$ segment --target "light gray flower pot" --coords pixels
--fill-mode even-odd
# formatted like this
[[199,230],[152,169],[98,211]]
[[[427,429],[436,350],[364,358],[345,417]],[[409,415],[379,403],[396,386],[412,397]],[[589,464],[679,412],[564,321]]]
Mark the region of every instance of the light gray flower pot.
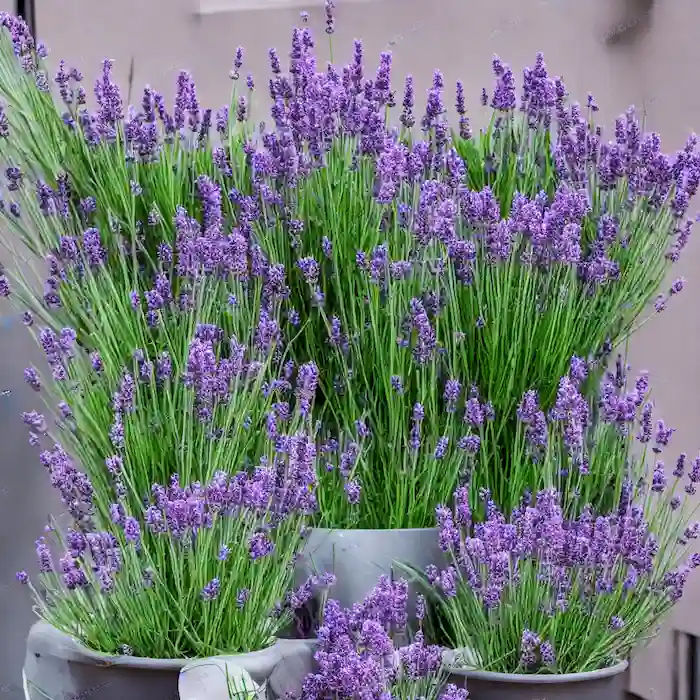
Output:
[[312,573],[333,572],[338,579],[330,591],[329,597],[338,600],[342,606],[347,607],[357,602],[361,602],[376,584],[381,575],[399,578],[403,575],[399,568],[394,566],[394,562],[407,563],[423,571],[430,564],[444,567],[445,557],[438,545],[438,536],[436,528],[388,530],[335,530],[318,528],[310,530],[297,566],[297,581],[302,582]]
[[[152,700],[177,700],[179,679],[182,669],[193,663],[191,659],[155,659],[125,656],[112,656],[87,649],[75,639],[41,620],[32,626],[28,635],[24,668],[28,700]],[[313,650],[308,643],[283,640],[261,651],[225,657],[246,670],[258,685],[274,692],[273,688],[282,692],[299,687],[313,659]]]
[[[218,656],[193,661],[182,668],[178,685],[180,700],[228,700],[232,688],[236,696],[233,700],[261,700],[282,698],[289,693],[296,697],[300,695],[303,682],[307,675],[313,671],[316,640],[280,640],[268,650],[251,654]],[[247,681],[242,681],[238,672],[242,667],[258,686],[251,688]]]
[[466,669],[451,669],[450,681],[461,687],[466,686],[471,700],[624,700],[627,686],[626,671],[628,667],[628,661],[623,661],[611,667],[590,672],[566,674],[508,674]]

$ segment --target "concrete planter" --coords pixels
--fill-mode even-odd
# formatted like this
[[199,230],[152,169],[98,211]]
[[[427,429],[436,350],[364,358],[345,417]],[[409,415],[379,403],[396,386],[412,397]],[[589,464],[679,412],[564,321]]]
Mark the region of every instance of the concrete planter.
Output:
[[[177,700],[182,670],[193,669],[186,690],[196,689],[198,681],[203,677],[202,666],[217,666],[211,660],[157,659],[123,656],[111,656],[89,650],[73,638],[43,621],[39,621],[31,628],[28,636],[23,674],[26,679],[25,690],[28,700],[93,700]],[[273,695],[298,688],[313,660],[313,649],[308,643],[285,640],[276,643],[266,649],[245,654],[213,658],[224,659],[233,666],[244,669],[264,695],[269,690]],[[198,700],[199,695],[193,694],[187,700]],[[219,675],[225,680],[220,668]]]
[[452,668],[450,681],[462,687],[466,684],[471,700],[624,700],[626,688],[626,673],[629,662],[623,661],[611,667],[586,673],[558,674],[507,674],[465,669]]
[[444,555],[438,546],[437,530],[433,528],[397,530],[335,530],[318,528],[310,531],[297,566],[297,580],[302,581],[314,573],[333,572],[338,579],[330,592],[330,597],[339,601],[342,606],[348,607],[357,602],[361,602],[376,584],[381,574],[398,578],[403,575],[393,562],[402,562],[423,570],[430,564],[444,565]]

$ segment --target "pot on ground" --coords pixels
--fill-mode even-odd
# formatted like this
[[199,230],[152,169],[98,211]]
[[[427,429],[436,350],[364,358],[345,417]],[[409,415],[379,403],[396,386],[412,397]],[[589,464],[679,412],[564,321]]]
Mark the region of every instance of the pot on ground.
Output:
[[[179,679],[182,669],[191,664],[191,659],[156,659],[127,656],[114,656],[93,651],[87,648],[74,638],[42,620],[32,626],[28,635],[23,675],[26,680],[26,700],[76,700],[91,700],[96,697],[102,700],[177,700]],[[270,686],[276,667],[284,660],[297,655],[302,659],[312,654],[306,647],[302,650],[298,643],[284,641],[260,651],[226,657],[246,671],[259,687]],[[274,684],[281,687],[281,681],[277,680]]]
[[627,676],[628,660],[610,667],[590,672],[565,674],[511,674],[465,669],[451,669],[450,681],[461,687],[467,686],[470,700],[624,700],[627,686]]
[[432,564],[439,566],[444,565],[444,555],[438,545],[438,534],[435,528],[385,530],[341,529],[329,529],[315,528],[310,530],[297,565],[297,581],[302,582],[310,575],[316,573],[333,572],[337,579],[328,596],[337,600],[344,607],[348,607],[357,602],[361,602],[376,584],[382,574],[399,579],[403,574],[393,563],[398,562],[409,564],[421,570]]

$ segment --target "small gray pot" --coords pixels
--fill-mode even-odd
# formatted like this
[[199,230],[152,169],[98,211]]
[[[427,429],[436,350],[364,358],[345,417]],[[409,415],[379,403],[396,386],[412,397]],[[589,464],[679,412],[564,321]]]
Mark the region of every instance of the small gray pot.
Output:
[[470,700],[624,700],[627,683],[626,671],[629,663],[625,660],[611,667],[590,672],[566,674],[510,674],[464,669],[451,669],[450,681],[461,687],[466,687],[469,693]]
[[[32,626],[27,639],[24,672],[28,700],[123,700],[178,700],[178,683],[181,670],[194,661],[185,659],[155,659],[125,656],[113,656],[92,651],[73,638],[44,621],[39,621]],[[306,647],[294,646],[294,642],[284,642],[260,651],[226,657],[247,671],[258,685],[269,688],[275,668],[285,659],[287,666],[294,663],[289,658],[299,656],[297,666],[311,657],[313,652]],[[281,680],[275,680],[275,686],[282,686]]]
[[348,607],[357,602],[361,602],[376,584],[381,574],[401,578],[402,572],[393,563],[398,562],[409,564],[422,571],[430,564],[444,566],[444,555],[438,545],[438,534],[436,528],[384,530],[353,530],[316,528],[310,531],[297,566],[297,581],[302,582],[313,573],[334,572],[338,581],[330,590],[329,597],[338,600],[343,607]]
[[245,654],[218,656],[196,660],[184,666],[181,671],[178,685],[180,700],[229,700],[230,691],[227,677],[236,678],[235,666],[244,669],[258,686],[256,693],[244,683],[233,684],[233,690],[238,693],[238,700],[264,700],[281,698],[290,693],[298,697],[305,677],[313,671],[313,657],[316,645],[315,640],[280,640],[265,650]]

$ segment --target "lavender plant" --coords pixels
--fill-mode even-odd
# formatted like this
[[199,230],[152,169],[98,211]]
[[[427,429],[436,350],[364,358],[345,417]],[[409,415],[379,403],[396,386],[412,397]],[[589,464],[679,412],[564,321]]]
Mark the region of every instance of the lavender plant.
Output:
[[[51,529],[52,542],[40,537],[36,549],[40,570],[38,585],[32,585],[24,571],[17,578],[30,586],[37,614],[92,649],[106,653],[155,658],[186,658],[252,651],[268,647],[293,619],[287,598],[293,579],[293,560],[299,546],[299,531],[313,499],[307,485],[313,474],[290,453],[304,449],[305,435],[285,435],[286,446],[268,450],[253,474],[219,472],[205,486],[197,482],[182,486],[175,474],[167,485],[153,484],[151,498],[138,510],[129,511],[118,501],[114,503],[112,525],[85,527],[85,510],[92,505],[84,494],[79,502],[74,493],[89,483],[58,447],[45,454],[53,479],[64,493],[74,483],[70,508],[81,507],[81,517],[70,530]],[[53,544],[61,549],[60,559],[54,564]]]
[[[182,658],[263,648],[292,621],[288,597],[293,578],[293,562],[301,547],[304,523],[316,510],[316,432],[313,406],[319,374],[313,362],[298,366],[287,359],[279,322],[285,290],[283,269],[268,265],[257,248],[223,232],[221,191],[205,174],[197,179],[199,219],[180,206],[174,215],[175,243],[160,242],[156,256],[135,275],[131,248],[114,238],[104,237],[86,211],[83,235],[61,234],[55,256],[50,257],[55,327],[75,317],[81,329],[42,327],[28,310],[24,321],[37,335],[53,377],[49,384],[35,367],[25,369],[25,379],[38,392],[45,383],[59,399],[56,425],[39,412],[24,413],[32,445],[54,444],[39,455],[74,523],[69,530],[54,529],[61,556],[55,567],[47,541],[37,542],[41,583],[32,589],[38,614],[92,648],[112,654],[124,649],[141,656]],[[122,282],[151,280],[147,288],[124,289]],[[47,216],[46,228],[56,220]]]
[[[102,235],[137,239],[153,257],[165,233],[174,241],[175,231],[172,222],[161,216],[194,199],[198,175],[216,175],[215,163],[226,164],[228,174],[244,183],[248,180],[244,143],[247,137],[247,104],[255,85],[250,75],[245,88],[239,87],[244,50],[238,49],[233,65],[231,101],[216,112],[201,109],[190,73],[180,71],[177,81],[177,98],[171,112],[161,94],[146,86],[139,108],[125,107],[119,86],[112,79],[113,60],[106,59],[94,87],[95,111],[88,107],[89,97],[82,73],[61,61],[52,80],[47,60],[48,48],[35,42],[25,22],[6,13],[0,14],[0,95],[4,103],[0,117],[3,159],[11,166],[5,175],[13,182],[8,189],[16,193],[8,220],[16,235],[36,255],[43,256],[56,245],[55,237],[36,217],[59,214],[65,221],[98,210],[113,224]],[[43,207],[27,212],[19,197],[23,178],[28,179]],[[155,237],[150,236],[155,220],[163,226]],[[212,143],[214,133],[222,144],[216,149]]]
[[[556,402],[557,383],[574,354],[587,360],[623,342],[643,321],[644,312],[689,239],[692,223],[683,219],[700,180],[700,162],[694,136],[673,158],[662,154],[657,134],[643,135],[633,110],[616,122],[614,142],[605,143],[592,96],[585,109],[569,101],[563,81],[549,76],[541,54],[525,72],[519,108],[513,72],[498,59],[494,59],[495,89],[481,101],[494,112],[487,128],[472,136],[461,83],[456,96],[459,134],[448,127],[443,75],[436,71],[421,118],[411,77],[406,79],[400,115],[392,83],[392,55],[383,53],[374,76],[369,78],[360,41],[348,66],[319,69],[314,38],[307,25],[293,30],[288,72],[283,71],[277,51],[270,49],[271,124],[255,133],[248,125],[251,76],[241,90],[242,49],[235,51],[232,100],[215,115],[200,108],[191,76],[181,72],[172,115],[159,95],[147,87],[140,108],[125,109],[108,60],[95,86],[96,112],[90,112],[79,72],[59,64],[54,102],[42,47],[36,46],[23,21],[1,15],[0,94],[6,103],[0,135],[8,160],[8,223],[33,252],[60,258],[60,238],[67,228],[82,234],[86,216],[100,219],[100,233],[109,250],[126,247],[130,257],[107,258],[117,294],[149,284],[160,244],[174,245],[179,229],[163,215],[198,198],[198,177],[204,175],[227,196],[216,224],[229,234],[222,247],[244,247],[273,275],[285,268],[282,331],[295,338],[289,355],[299,364],[315,361],[319,374],[322,448],[332,466],[320,479],[318,524],[375,528],[428,526],[435,503],[446,500],[467,470],[475,487],[487,487],[507,512],[518,504],[510,484],[519,483],[517,400],[533,387],[545,412]],[[67,326],[79,329],[81,300],[60,299]],[[38,311],[56,303],[57,275],[51,274],[44,299],[34,299]],[[680,278],[655,303],[658,312],[684,287]],[[25,121],[28,113],[47,128],[37,136]],[[327,35],[333,40],[333,3],[327,3]],[[603,495],[615,473],[590,487]],[[601,361],[589,381],[594,390],[603,370]]]
[[[319,135],[311,147],[324,166],[301,181],[292,166],[274,166],[274,147],[257,169],[278,194],[268,196],[266,222],[259,235],[300,281],[289,280],[293,298],[299,286],[306,299],[309,356],[331,358],[326,395],[332,412],[347,424],[348,418],[365,412],[375,437],[358,472],[367,488],[359,520],[367,527],[385,526],[388,507],[393,527],[426,525],[427,508],[404,509],[403,486],[411,484],[413,474],[437,496],[458,475],[466,457],[459,454],[459,427],[437,416],[444,410],[460,412],[470,433],[488,433],[489,455],[482,454],[473,482],[489,488],[507,510],[516,505],[502,489],[519,475],[511,447],[518,427],[513,420],[518,397],[534,385],[546,410],[554,405],[557,383],[573,354],[589,359],[627,339],[687,241],[693,222],[681,222],[700,179],[695,137],[672,159],[660,153],[658,135],[643,136],[632,110],[616,123],[616,143],[606,145],[591,116],[598,109],[591,98],[585,118],[578,104],[567,105],[564,83],[548,76],[541,54],[532,69],[526,69],[519,114],[512,71],[496,58],[492,124],[475,140],[468,131],[461,86],[457,102],[462,134],[450,145],[443,100],[444,79],[436,72],[421,124],[425,140],[408,139],[406,130],[415,123],[413,81],[407,81],[401,130],[387,130],[385,116],[396,101],[390,85],[391,55],[383,54],[375,78],[365,79],[361,43],[356,43],[354,61],[341,71],[317,72],[307,33],[295,32],[289,77],[276,77],[274,121],[291,142],[306,138],[310,105],[330,143],[324,149]],[[398,470],[377,470],[376,465],[397,464],[397,449],[411,455],[413,404],[429,405],[435,421],[425,433],[427,464],[420,458]],[[680,279],[655,302],[658,312],[685,284]],[[478,386],[486,410],[467,410],[476,393],[461,389]],[[438,444],[437,454],[450,455],[447,470],[429,461]],[[396,386],[411,386],[407,402],[396,400]],[[434,393],[428,397],[420,388],[427,373]],[[274,211],[297,210],[291,223]],[[417,379],[420,394],[412,394]]]
[[[626,474],[606,511],[582,500],[579,509],[571,510],[572,494],[564,495],[558,485],[560,474],[549,468],[550,482],[533,497],[526,494],[517,508],[507,517],[485,490],[481,495],[486,517],[481,523],[473,516],[468,487],[460,487],[454,495],[454,510],[441,506],[436,511],[441,546],[450,559],[443,571],[431,566],[425,573],[415,572],[435,608],[440,638],[455,650],[467,650],[474,665],[487,670],[512,673],[576,673],[604,668],[627,658],[632,648],[653,633],[673,605],[681,598],[689,573],[700,565],[700,558],[688,549],[700,532],[700,524],[692,520],[697,508],[682,494],[694,495],[700,478],[700,458],[694,460],[686,476],[687,456],[681,453],[670,476],[661,455],[673,432],[659,420],[653,443],[652,404],[645,400],[645,378],[630,391],[621,392],[606,380],[600,403],[607,420],[616,425],[621,443],[626,443],[637,427],[638,455],[626,446],[618,447],[618,470]],[[529,430],[554,438],[555,427],[528,419],[532,415],[521,405],[521,419]],[[645,456],[656,460],[647,471]],[[537,449],[551,450],[537,439]],[[554,468],[561,466],[554,453]]]
[[[443,651],[440,647],[426,644],[422,630],[417,632],[412,642],[403,645],[397,640],[405,634],[408,615],[407,610],[408,588],[405,580],[390,581],[383,576],[362,603],[358,603],[350,609],[342,609],[336,600],[329,600],[325,607],[324,621],[318,632],[319,644],[315,657],[318,664],[318,670],[308,675],[303,684],[300,700],[356,700],[360,698],[410,700],[416,698],[452,700],[466,700],[468,692],[453,685],[444,686],[448,671],[443,663]],[[417,607],[418,618],[422,620],[425,602],[419,599]]]
[[[283,390],[262,389],[258,361],[216,355],[223,351],[212,338],[213,326],[200,326],[186,356],[163,356],[147,377],[150,358],[141,351],[134,364],[139,370],[137,377],[124,370],[109,410],[107,377],[116,374],[104,354],[99,357],[99,379],[85,389],[92,401],[79,400],[75,412],[62,400],[63,421],[58,429],[86,467],[82,473],[59,442],[39,455],[74,522],[70,530],[52,529],[62,553],[58,566],[52,564],[50,548],[43,538],[37,542],[41,584],[32,590],[38,614],[95,650],[161,658],[178,658],[254,650],[270,644],[276,632],[287,627],[292,618],[287,598],[293,579],[293,563],[302,543],[304,521],[315,512],[315,439],[304,402],[313,400],[305,381],[309,368],[299,368],[296,408],[283,401]],[[90,359],[64,352],[60,366],[67,384],[75,377],[88,379]],[[43,415],[34,412],[23,415],[32,430],[31,442],[40,443],[48,426]],[[264,423],[277,425],[274,435],[265,436]],[[166,481],[152,481],[168,471],[173,475]],[[193,481],[182,486],[178,473]]]

